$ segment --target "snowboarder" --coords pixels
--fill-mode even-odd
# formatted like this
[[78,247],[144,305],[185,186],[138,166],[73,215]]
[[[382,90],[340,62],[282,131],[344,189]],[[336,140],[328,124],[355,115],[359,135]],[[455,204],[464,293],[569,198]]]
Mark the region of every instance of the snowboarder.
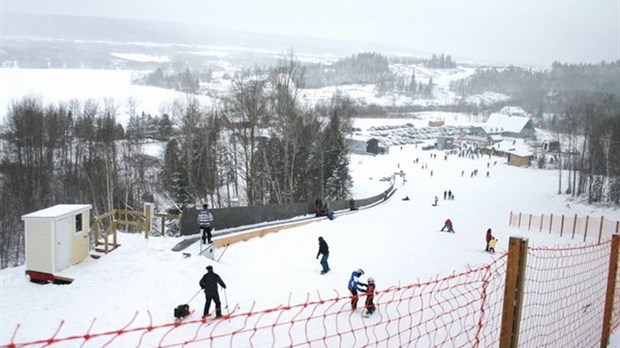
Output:
[[329,248],[323,237],[318,237],[319,247],[316,257],[317,260],[322,253],[322,256],[320,262],[322,269],[321,274],[323,274],[327,273],[330,269],[327,261],[329,256]]
[[212,242],[212,235],[211,233],[213,221],[213,216],[211,212],[208,208],[208,204],[203,204],[203,209],[198,212],[197,220],[199,227],[199,231],[201,235],[203,245],[204,244],[211,244]]
[[373,277],[369,277],[367,281],[368,281],[368,283],[366,291],[366,299],[365,304],[366,312],[364,316],[368,317],[372,315],[376,309],[374,302],[375,285],[375,281]]
[[490,242],[493,238],[492,231],[490,227],[486,232],[486,246],[485,251],[489,252],[489,244]]
[[444,200],[446,200],[447,196],[447,191],[444,190],[443,197]]
[[204,290],[205,294],[206,300],[203,312],[203,318],[207,317],[209,313],[209,310],[212,299],[215,304],[216,314],[218,318],[222,316],[221,307],[221,302],[220,300],[217,286],[219,285],[226,290],[226,286],[225,284],[219,275],[213,272],[213,267],[210,265],[206,267],[207,273],[203,275],[199,283],[200,287]]
[[454,229],[453,231],[453,226],[451,221],[448,217],[448,219],[446,219],[444,225],[441,230],[442,231],[444,231],[444,229],[447,229],[447,232],[450,232],[455,233]]
[[437,206],[438,204],[438,198],[436,195],[435,197],[433,206]]
[[498,241],[499,240],[494,237],[489,241],[489,249],[488,251],[492,253],[495,253],[495,248]]
[[367,287],[367,284],[363,283],[359,281],[359,277],[365,273],[362,269],[358,269],[353,271],[349,280],[348,284],[348,288],[352,295],[351,300],[351,306],[354,311],[357,307],[358,299],[358,291],[361,292],[365,290],[361,287]]

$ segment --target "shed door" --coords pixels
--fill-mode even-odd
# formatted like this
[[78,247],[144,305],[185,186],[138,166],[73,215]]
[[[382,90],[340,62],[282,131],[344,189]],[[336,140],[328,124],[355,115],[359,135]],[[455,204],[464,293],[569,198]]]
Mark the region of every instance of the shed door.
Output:
[[71,220],[68,218],[61,220],[57,221],[55,225],[55,264],[55,271],[60,271],[70,266],[71,262]]

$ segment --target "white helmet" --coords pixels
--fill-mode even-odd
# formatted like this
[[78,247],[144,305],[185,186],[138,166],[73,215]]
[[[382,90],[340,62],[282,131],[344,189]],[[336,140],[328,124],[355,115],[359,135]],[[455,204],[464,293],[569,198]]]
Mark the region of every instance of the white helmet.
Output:
[[364,273],[364,271],[360,268],[359,270],[358,268],[356,272],[360,274],[361,275],[365,274]]
[[369,277],[368,279],[368,283],[373,284],[374,284],[375,281],[373,277]]

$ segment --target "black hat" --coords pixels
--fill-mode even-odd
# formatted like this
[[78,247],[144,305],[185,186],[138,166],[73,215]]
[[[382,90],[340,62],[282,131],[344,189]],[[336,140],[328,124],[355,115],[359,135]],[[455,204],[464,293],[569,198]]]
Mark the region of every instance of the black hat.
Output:
[[206,266],[206,269],[210,271],[214,270],[213,269],[213,266],[209,265],[210,266]]
[[208,208],[208,204],[204,203],[206,204],[203,204],[203,208],[206,209]]

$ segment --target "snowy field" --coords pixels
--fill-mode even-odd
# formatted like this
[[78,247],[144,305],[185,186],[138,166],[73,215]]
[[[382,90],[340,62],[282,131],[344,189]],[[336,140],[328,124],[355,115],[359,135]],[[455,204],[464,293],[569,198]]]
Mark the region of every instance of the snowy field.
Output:
[[[170,105],[176,100],[185,100],[184,94],[173,90],[131,84],[131,80],[148,72],[143,71],[80,69],[34,69],[0,68],[0,120],[4,119],[12,102],[27,96],[40,97],[44,103],[58,103],[73,100],[93,100],[103,105],[106,100],[113,101],[117,108],[117,120],[122,124],[126,124],[129,118],[128,109],[131,100],[135,105],[137,112],[144,112],[156,115],[170,111]],[[435,84],[433,98],[423,99],[418,97],[414,98],[389,93],[381,96],[377,95],[375,85],[355,85],[333,86],[315,89],[302,89],[301,94],[307,104],[312,105],[318,102],[329,102],[336,91],[341,91],[363,105],[374,104],[388,107],[404,105],[453,105],[461,98],[449,89],[451,82],[468,77],[474,72],[475,68],[441,69],[434,70],[418,66],[395,65],[393,69],[395,73],[408,79],[414,70],[419,81],[426,83],[431,76]],[[233,75],[239,68],[223,60],[218,64],[225,70],[215,73],[213,82],[200,84],[208,95],[223,95],[230,87],[230,80],[222,78],[224,74]],[[496,93],[486,93],[467,97],[468,102],[476,103],[480,102],[491,103],[507,99],[507,96]],[[121,57],[134,60],[158,60],[163,61],[168,57],[162,56],[149,56],[134,54],[126,54]],[[329,62],[335,58],[327,56],[302,55],[298,58],[302,61]],[[210,97],[202,95],[198,97],[203,106],[212,105],[213,101]]]
[[[360,268],[376,279],[378,291],[399,284],[409,284],[488,263],[505,251],[509,237],[514,235],[527,236],[531,246],[565,246],[576,242],[555,234],[530,232],[508,227],[509,211],[537,214],[562,214],[620,219],[619,210],[579,204],[557,195],[557,172],[508,166],[503,158],[485,156],[474,160],[450,156],[445,160],[442,152],[421,150],[413,145],[391,148],[388,156],[351,156],[354,181],[353,197],[362,198],[384,191],[389,184],[378,179],[402,170],[406,173],[406,183],[397,176],[395,193],[385,204],[338,217],[332,221],[321,219],[309,224],[230,246],[223,255],[223,248],[215,251],[217,262],[198,256],[199,246],[194,245],[185,250],[193,255],[187,259],[170,249],[182,239],[161,237],[146,240],[139,235],[120,234],[120,248],[97,260],[90,258],[60,274],[76,279],[70,286],[40,285],[29,282],[23,266],[2,270],[0,274],[1,297],[0,344],[9,343],[17,325],[21,324],[15,340],[19,342],[52,337],[61,321],[65,321],[58,337],[86,333],[92,324],[91,333],[122,328],[138,311],[143,323],[149,311],[154,324],[170,323],[174,306],[188,302],[199,289],[198,281],[210,263],[227,284],[226,303],[239,305],[238,312],[265,309],[288,303],[301,303],[319,293],[327,298],[347,294],[346,284],[352,270]],[[318,236],[323,236],[329,245],[331,273],[320,275],[320,263],[316,258]],[[499,241],[496,255],[484,253],[486,228],[491,228]],[[454,222],[455,234],[438,232],[447,217]],[[200,293],[189,305],[200,313],[204,302],[204,296]],[[443,201],[443,190],[451,190],[456,198],[452,201]],[[613,337],[612,347],[620,347],[620,336]],[[467,174],[477,168],[480,175],[472,178]],[[439,197],[438,207],[431,206],[435,196]],[[412,200],[402,201],[406,195]],[[438,156],[431,160],[432,152]]]
[[[27,96],[40,97],[44,103],[57,103],[75,100],[83,101],[88,100],[97,101],[102,107],[107,99],[119,107],[117,119],[121,124],[126,124],[129,117],[127,111],[130,99],[134,103],[138,112],[145,112],[157,115],[164,111],[176,100],[185,98],[183,94],[175,91],[161,88],[131,84],[132,79],[138,76],[141,72],[125,70],[63,69],[0,69],[0,120],[4,119],[12,102]],[[204,105],[210,105],[210,98],[204,96],[198,98]]]

